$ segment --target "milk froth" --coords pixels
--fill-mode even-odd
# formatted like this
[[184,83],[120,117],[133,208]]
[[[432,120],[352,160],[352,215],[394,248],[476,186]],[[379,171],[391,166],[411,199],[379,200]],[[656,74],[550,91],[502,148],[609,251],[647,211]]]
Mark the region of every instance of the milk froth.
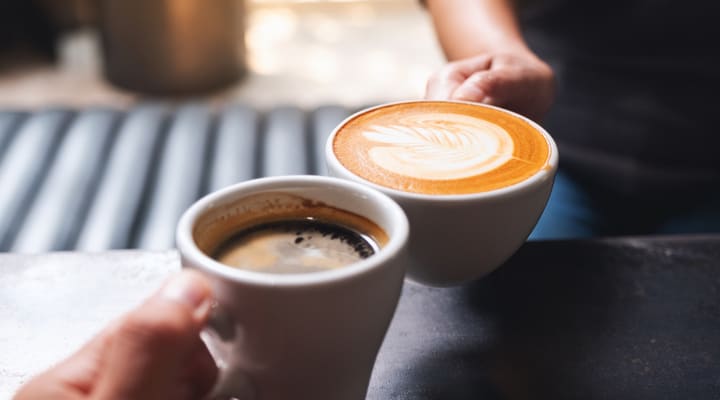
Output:
[[402,124],[385,126],[373,125],[363,132],[363,137],[374,143],[368,152],[372,161],[379,166],[400,175],[422,179],[462,179],[486,173],[500,167],[512,158],[514,147],[512,139],[504,129],[490,122],[452,114],[411,115],[401,120]]
[[530,122],[516,115],[494,108],[468,103],[444,102],[411,102],[387,105],[356,114],[339,127],[332,144],[334,152],[341,164],[357,175],[379,185],[403,191],[431,194],[462,194],[488,191],[511,185],[528,178],[543,168],[549,160],[549,148],[547,140]]

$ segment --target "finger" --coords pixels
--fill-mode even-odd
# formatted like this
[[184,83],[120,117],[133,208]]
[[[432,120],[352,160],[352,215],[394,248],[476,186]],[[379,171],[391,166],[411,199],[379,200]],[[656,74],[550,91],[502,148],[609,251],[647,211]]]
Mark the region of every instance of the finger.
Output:
[[111,324],[89,341],[75,353],[47,372],[56,378],[59,382],[80,393],[87,394],[91,392],[102,368],[104,351],[108,346],[112,334],[115,328],[115,324]]
[[195,351],[199,341],[199,333],[208,316],[210,301],[210,289],[208,283],[197,272],[185,271],[168,281],[161,290],[125,317],[111,338],[105,361],[107,367],[103,370],[94,393],[101,398],[114,399],[118,398],[149,399],[164,398],[185,384],[180,381],[182,369]]
[[[69,357],[27,383],[22,391],[17,395],[16,399],[25,398],[29,399],[46,398],[71,399],[83,397],[90,393],[101,368],[103,351],[107,346],[112,330],[112,325],[107,327],[88,342],[80,349]],[[39,395],[42,391],[43,395]]]
[[426,91],[425,98],[428,100],[449,100],[451,95],[456,88],[460,85],[462,81],[447,78],[440,75],[435,75],[429,79],[426,86]]
[[72,388],[65,385],[50,373],[44,373],[35,377],[20,388],[13,398],[15,400],[59,399],[60,400],[80,400],[85,398],[85,395]]
[[492,62],[492,57],[489,55],[483,54],[477,56],[457,61],[450,63],[453,67],[455,71],[461,75],[464,79],[477,72],[484,71],[490,69]]
[[176,400],[194,400],[206,398],[212,388],[217,380],[218,372],[215,362],[202,340],[198,340],[195,346],[195,350],[182,367],[178,380],[178,384],[165,394],[165,398]]
[[215,362],[207,348],[202,340],[198,340],[196,344],[195,349],[188,361],[185,367],[181,373],[181,380],[188,382],[192,382],[191,393],[191,398],[200,398],[204,395],[210,392],[218,377],[218,370]]
[[487,70],[491,65],[491,57],[486,55],[482,55],[449,63],[429,79],[426,88],[426,98],[433,100],[444,100],[451,99],[451,96],[455,91],[468,77],[477,72]]
[[454,90],[450,96],[450,99],[475,102],[482,102],[487,101],[488,93],[492,91],[498,91],[489,82],[492,76],[490,71],[480,71],[472,74]]

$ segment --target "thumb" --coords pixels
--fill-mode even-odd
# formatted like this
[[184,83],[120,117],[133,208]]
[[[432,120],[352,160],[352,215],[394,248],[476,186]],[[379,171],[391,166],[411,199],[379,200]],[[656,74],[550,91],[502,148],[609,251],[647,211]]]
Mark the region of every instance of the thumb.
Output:
[[191,382],[182,382],[182,373],[187,367],[187,363],[191,362],[200,343],[199,334],[208,316],[211,301],[209,284],[199,273],[186,270],[172,278],[155,294],[137,308],[126,315],[111,338],[104,363],[104,369],[100,375],[95,393],[102,399],[130,398],[135,399],[149,399],[170,398],[169,394],[182,392],[189,393],[194,389]]

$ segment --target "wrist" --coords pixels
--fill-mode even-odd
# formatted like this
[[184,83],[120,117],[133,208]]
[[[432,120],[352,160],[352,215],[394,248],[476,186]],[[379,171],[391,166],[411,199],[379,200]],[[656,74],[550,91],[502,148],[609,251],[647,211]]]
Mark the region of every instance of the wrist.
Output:
[[496,53],[517,53],[530,52],[522,33],[512,0],[427,0],[425,3],[433,21],[439,42],[448,60],[452,61],[471,57],[479,54]]

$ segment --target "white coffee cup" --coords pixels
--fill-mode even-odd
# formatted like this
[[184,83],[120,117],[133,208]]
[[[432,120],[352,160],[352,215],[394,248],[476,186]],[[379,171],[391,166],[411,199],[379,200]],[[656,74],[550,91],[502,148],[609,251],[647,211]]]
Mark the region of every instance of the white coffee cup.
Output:
[[548,150],[548,159],[544,168],[521,182],[497,189],[469,194],[443,195],[412,193],[376,184],[354,173],[341,163],[333,149],[335,137],[349,121],[374,110],[396,105],[419,103],[424,101],[408,101],[386,104],[361,111],[347,118],[331,133],[326,145],[326,159],[329,175],[360,183],[378,190],[390,196],[404,209],[410,222],[411,230],[411,240],[408,246],[410,262],[408,266],[408,277],[415,281],[433,286],[448,286],[460,284],[482,277],[498,267],[519,249],[533,229],[544,209],[550,194],[558,163],[558,153],[556,145],[551,136],[538,124],[520,115],[496,107],[464,102],[443,102],[450,103],[471,104],[478,107],[489,107],[525,121],[546,139]]
[[[204,197],[189,208],[182,217],[177,228],[177,243],[183,267],[198,270],[210,279],[216,304],[210,326],[203,336],[220,369],[220,377],[213,395],[231,396],[244,400],[306,399],[321,400],[361,400],[365,397],[374,361],[398,302],[406,266],[405,250],[409,229],[407,220],[401,208],[387,196],[367,186],[333,178],[312,176],[287,176],[252,180],[229,187]],[[260,193],[277,193],[293,195],[341,209],[369,219],[387,234],[388,242],[370,257],[338,269],[310,273],[274,274],[235,269],[221,264],[201,251],[202,235],[216,224],[222,224],[242,209],[245,198]]]

